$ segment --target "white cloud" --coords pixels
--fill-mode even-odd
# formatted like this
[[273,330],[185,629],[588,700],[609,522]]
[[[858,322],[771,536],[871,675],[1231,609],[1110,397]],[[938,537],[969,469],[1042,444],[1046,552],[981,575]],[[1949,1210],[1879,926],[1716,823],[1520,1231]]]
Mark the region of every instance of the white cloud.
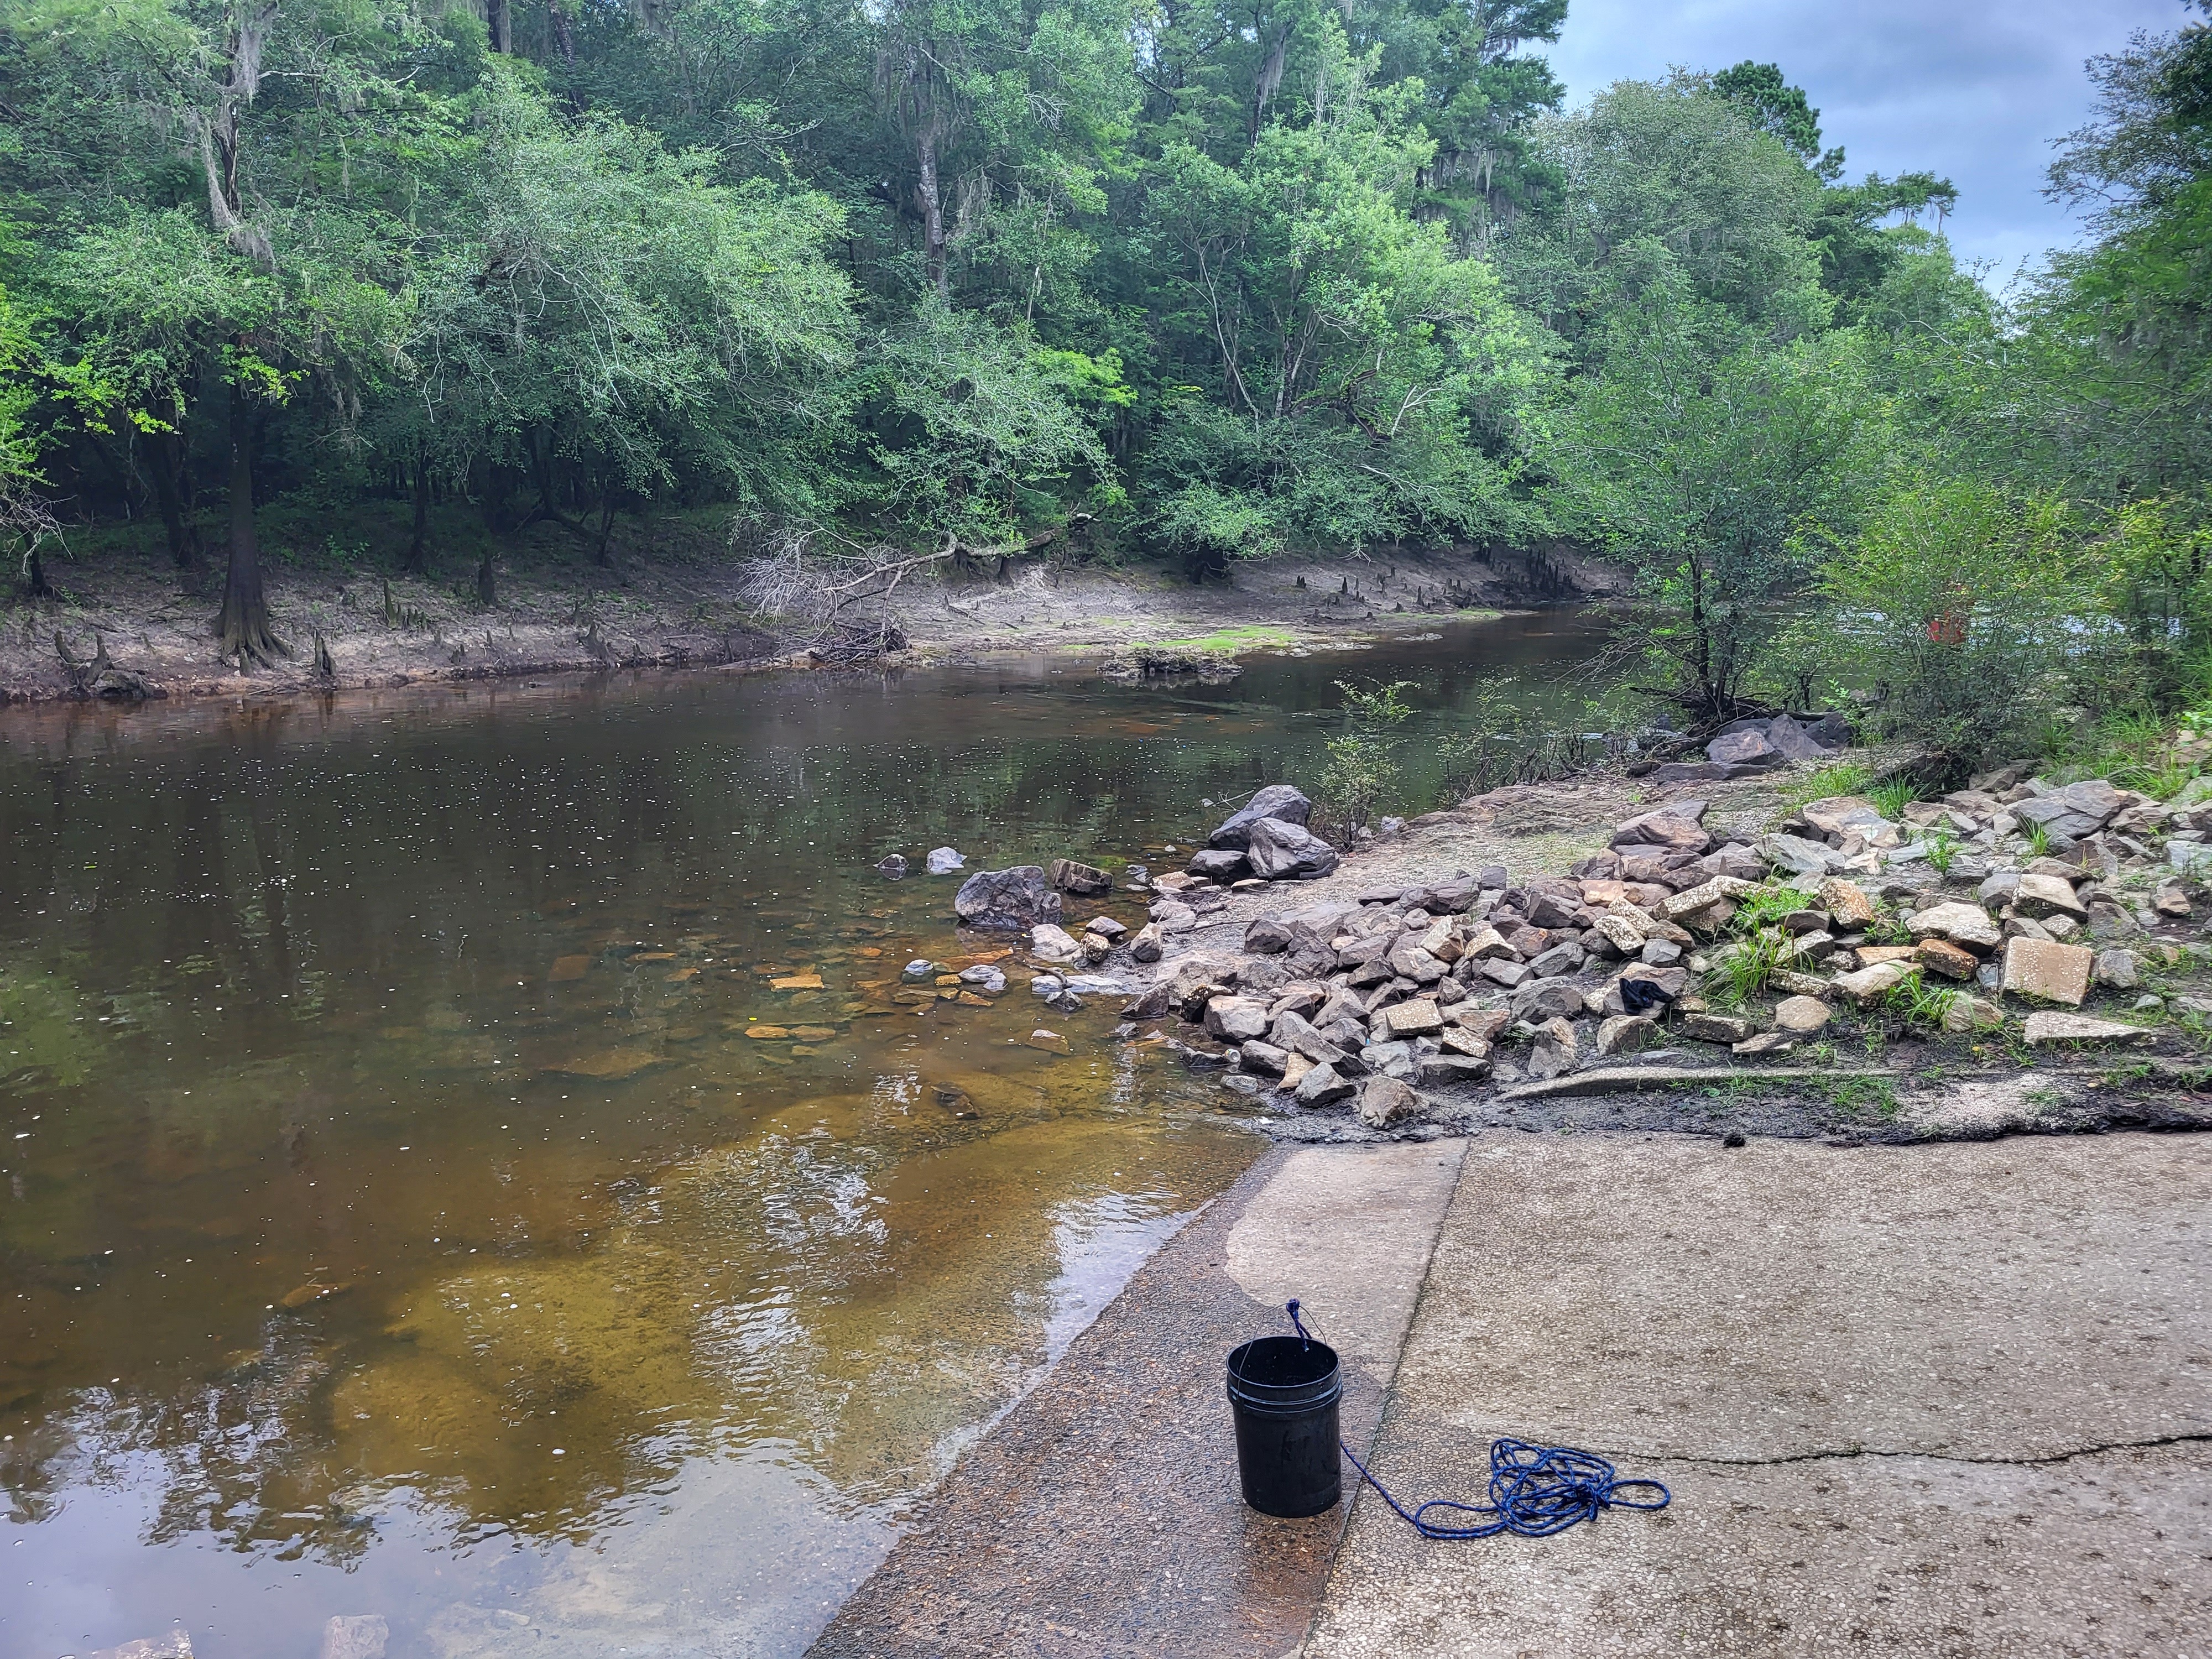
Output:
[[1877,0],[1840,5],[1781,0],[1573,0],[1562,40],[1547,54],[1576,103],[1617,79],[1656,77],[1672,64],[1715,70],[1747,59],[1777,63],[1820,111],[1825,144],[1845,146],[1848,177],[1926,169],[1950,178],[1960,189],[1960,208],[1947,227],[1960,258],[1991,262],[1991,280],[2001,284],[2021,262],[2078,239],[2079,227],[2064,209],[2040,196],[2052,141],[2084,122],[2091,102],[2083,60],[2122,47],[2134,31],[2172,32],[2188,15],[2175,0]]

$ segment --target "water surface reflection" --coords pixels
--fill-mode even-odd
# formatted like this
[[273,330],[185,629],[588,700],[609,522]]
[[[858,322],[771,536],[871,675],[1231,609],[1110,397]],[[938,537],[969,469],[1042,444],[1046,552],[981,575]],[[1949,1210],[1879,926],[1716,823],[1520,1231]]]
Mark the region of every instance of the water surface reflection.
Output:
[[[311,1655],[331,1613],[383,1615],[395,1655],[503,1653],[530,1632],[568,1652],[791,1653],[886,1547],[899,1515],[1181,1218],[1234,1176],[1255,1151],[1181,1075],[1145,1073],[1109,1039],[1110,1007],[1054,1020],[1073,1054],[1024,1046],[1041,1015],[1022,982],[994,1006],[933,1000],[898,982],[911,955],[960,963],[1004,947],[953,937],[948,880],[879,881],[873,860],[949,842],[992,861],[1141,855],[1204,830],[1204,801],[1309,770],[1346,669],[1413,676],[1447,708],[1480,661],[1571,659],[1583,637],[1527,623],[1348,658],[1266,659],[1229,689],[1120,690],[1041,659],[895,678],[670,677],[364,694],[270,707],[8,711],[0,744],[0,1434],[9,1595],[0,1598],[0,1656],[79,1652],[181,1626],[204,1656]],[[1125,894],[1102,907],[1133,925],[1142,912]]]

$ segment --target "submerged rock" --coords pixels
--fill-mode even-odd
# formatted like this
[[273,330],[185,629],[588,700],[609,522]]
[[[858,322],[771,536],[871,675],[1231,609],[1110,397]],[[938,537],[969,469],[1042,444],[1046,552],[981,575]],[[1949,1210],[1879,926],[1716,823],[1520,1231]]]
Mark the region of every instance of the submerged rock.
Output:
[[902,879],[908,872],[908,867],[907,860],[902,854],[892,854],[879,861],[876,866],[878,872],[890,880]]
[[1111,890],[1112,878],[1105,871],[1068,859],[1059,859],[1052,865],[1050,873],[1051,884],[1059,890],[1081,896],[1093,896],[1107,893]]
[[947,874],[963,868],[965,862],[964,856],[951,847],[941,847],[928,852],[926,860],[927,872],[933,875]]
[[1031,949],[1038,957],[1048,963],[1060,965],[1071,964],[1085,959],[1082,946],[1060,927],[1048,922],[1038,924],[1030,929]]
[[1058,923],[1062,913],[1061,896],[1048,886],[1042,866],[1023,866],[1003,870],[978,872],[965,881],[955,896],[955,908],[962,921],[973,927],[998,931],[1018,931],[1045,923]]

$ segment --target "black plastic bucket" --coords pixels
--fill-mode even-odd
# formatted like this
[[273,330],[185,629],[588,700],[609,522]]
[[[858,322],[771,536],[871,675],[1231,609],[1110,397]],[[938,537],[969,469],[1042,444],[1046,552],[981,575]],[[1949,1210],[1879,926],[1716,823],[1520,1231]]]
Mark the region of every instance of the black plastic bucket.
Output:
[[1295,1336],[1267,1336],[1247,1342],[1231,1352],[1227,1364],[1227,1389],[1235,1428],[1243,1497],[1249,1505],[1264,1514],[1287,1518],[1310,1516],[1335,1506],[1341,1495],[1339,1412],[1342,1386],[1339,1355],[1325,1343]]

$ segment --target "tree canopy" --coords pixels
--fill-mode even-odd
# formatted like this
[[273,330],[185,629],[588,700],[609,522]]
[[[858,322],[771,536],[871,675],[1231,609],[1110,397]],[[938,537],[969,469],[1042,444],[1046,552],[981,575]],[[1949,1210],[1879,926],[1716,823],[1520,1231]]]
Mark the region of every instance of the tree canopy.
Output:
[[[1811,98],[1771,62],[1619,83],[1571,110],[1542,52],[1568,23],[1567,0],[24,0],[0,18],[0,482],[26,562],[45,544],[34,523],[145,520],[187,584],[213,545],[225,550],[219,648],[245,661],[284,649],[261,592],[256,507],[279,498],[412,509],[407,567],[443,558],[429,508],[470,503],[490,535],[552,523],[604,561],[622,514],[726,507],[740,544],[814,528],[905,548],[1020,546],[1080,524],[1063,549],[1169,562],[1199,580],[1275,551],[1575,540],[1638,568],[1668,696],[1714,712],[1767,683],[1826,550],[1917,523],[1887,495],[1902,477],[1966,478],[2011,501],[2076,501],[2065,533],[2197,536],[2212,443],[2206,359],[2212,38],[2199,22],[2091,64],[2098,114],[2058,147],[2050,188],[2082,210],[2092,239],[2002,298],[1954,264],[1943,233],[1959,193],[1930,170],[1850,179]],[[476,592],[497,599],[489,550]]]

